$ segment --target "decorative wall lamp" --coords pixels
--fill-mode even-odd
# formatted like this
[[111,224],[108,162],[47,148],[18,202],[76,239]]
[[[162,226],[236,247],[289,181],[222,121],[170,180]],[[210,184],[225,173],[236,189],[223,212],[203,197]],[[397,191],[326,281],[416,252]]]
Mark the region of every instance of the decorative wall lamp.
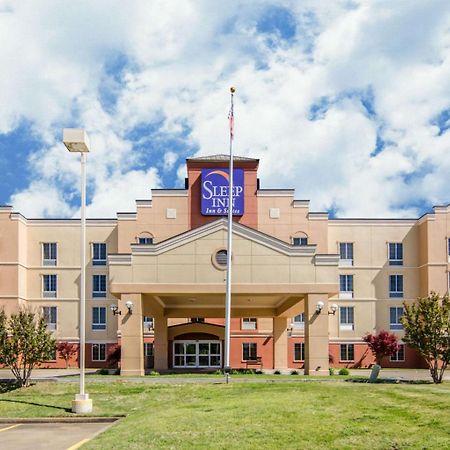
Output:
[[111,312],[112,310],[113,315],[121,315],[121,311],[119,311],[118,306],[114,304],[110,306]]
[[129,315],[130,314],[134,313],[133,312],[133,308],[134,306],[132,301],[127,301],[125,305],[127,307]]
[[[316,307],[316,314],[320,314],[322,311],[325,305],[324,306],[324,302],[320,301],[318,301]],[[336,304],[332,304],[330,307],[330,311],[328,311],[328,315],[335,315],[337,310],[338,310],[338,305]]]

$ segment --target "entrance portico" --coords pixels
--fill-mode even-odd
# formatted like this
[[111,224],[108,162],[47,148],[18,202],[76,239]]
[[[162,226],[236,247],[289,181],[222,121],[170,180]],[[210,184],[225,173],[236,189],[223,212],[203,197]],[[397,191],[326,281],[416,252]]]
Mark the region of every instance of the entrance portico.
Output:
[[[143,316],[154,317],[154,370],[165,370],[175,365],[175,356],[188,367],[201,367],[207,360],[200,355],[208,355],[208,365],[215,367],[219,356],[222,366],[223,342],[223,329],[210,323],[198,324],[184,324],[184,335],[190,335],[194,338],[178,339],[180,345],[175,348],[174,327],[168,327],[168,318],[205,318],[220,319],[224,317],[225,273],[216,254],[226,248],[226,223],[223,218],[159,243],[132,247],[131,254],[109,255],[111,291],[119,299],[121,344],[122,348],[121,375],[144,375],[143,331],[142,326]],[[288,369],[287,347],[290,318],[305,312],[305,373],[328,374],[328,298],[337,293],[337,255],[318,255],[315,245],[296,247],[237,223],[234,228],[232,305],[231,316],[240,319],[249,317],[271,319],[272,327],[270,368],[263,357],[263,368]],[[195,339],[195,333],[208,333],[218,339]],[[133,302],[132,314],[126,313],[125,302]],[[323,302],[324,306],[322,313],[316,312],[317,302]],[[232,336],[232,346],[239,342],[239,335]]]

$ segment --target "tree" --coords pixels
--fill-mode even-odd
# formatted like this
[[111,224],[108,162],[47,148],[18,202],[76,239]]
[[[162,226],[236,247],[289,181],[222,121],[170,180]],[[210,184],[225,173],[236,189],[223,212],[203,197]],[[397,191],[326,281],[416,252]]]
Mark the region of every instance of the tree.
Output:
[[381,366],[382,359],[386,356],[390,356],[396,353],[399,349],[398,340],[397,336],[395,334],[382,330],[377,334],[368,334],[362,338],[368,345],[374,356],[377,364]]
[[78,353],[77,352],[77,348],[75,344],[67,342],[60,342],[57,347],[57,351],[59,355],[60,358],[65,360],[66,368],[66,370],[69,366],[69,362],[72,356],[73,356]]
[[42,316],[38,315],[26,310],[21,310],[17,313],[12,314],[9,319],[2,309],[0,312],[0,363],[5,365],[10,368],[20,387],[28,386],[32,370],[42,362],[49,360],[53,357],[55,350],[55,340],[47,329],[46,323]]
[[441,383],[445,371],[450,361],[450,299],[448,294],[441,298],[436,292],[431,292],[428,297],[418,298],[414,303],[409,305],[404,301],[404,314],[401,319],[405,331],[404,342],[419,352],[423,357],[427,363],[434,383]]

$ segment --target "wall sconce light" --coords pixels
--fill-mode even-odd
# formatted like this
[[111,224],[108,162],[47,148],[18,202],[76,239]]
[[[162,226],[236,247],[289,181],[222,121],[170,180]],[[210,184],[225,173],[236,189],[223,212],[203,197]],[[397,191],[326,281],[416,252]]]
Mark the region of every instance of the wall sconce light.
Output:
[[324,302],[320,301],[318,303],[317,301],[316,310],[316,314],[320,314],[322,311],[324,307]]
[[129,315],[130,314],[132,314],[133,310],[133,308],[134,306],[132,301],[127,301],[125,305],[127,307]]
[[328,315],[335,315],[337,310],[338,310],[338,305],[336,304],[332,304],[330,308],[330,311],[328,311]]
[[287,333],[288,337],[291,337],[292,335],[293,329],[292,325],[287,328]]
[[111,312],[112,310],[113,315],[121,315],[121,311],[119,311],[118,306],[114,304],[110,306]]

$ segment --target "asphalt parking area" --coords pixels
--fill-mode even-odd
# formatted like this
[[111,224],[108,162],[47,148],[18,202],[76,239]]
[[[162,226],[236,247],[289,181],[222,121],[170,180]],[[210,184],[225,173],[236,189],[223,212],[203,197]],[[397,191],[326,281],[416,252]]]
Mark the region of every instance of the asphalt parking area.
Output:
[[0,448],[3,450],[75,450],[111,426],[113,423],[13,423],[9,424],[3,422],[0,426]]

